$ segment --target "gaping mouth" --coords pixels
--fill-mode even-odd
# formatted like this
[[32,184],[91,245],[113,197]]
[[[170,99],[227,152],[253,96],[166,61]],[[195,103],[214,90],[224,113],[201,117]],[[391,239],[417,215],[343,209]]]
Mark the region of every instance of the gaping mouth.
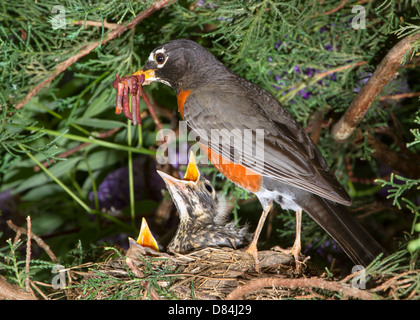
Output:
[[159,250],[159,246],[157,242],[153,236],[144,217],[143,216],[141,226],[139,234],[137,241],[137,243],[143,246],[144,247],[149,247],[153,249],[158,252]]
[[155,69],[153,69],[145,70],[141,69],[136,72],[132,74],[135,75],[144,75],[145,79],[143,83],[143,85],[147,85],[157,80],[155,73]]
[[172,187],[181,192],[188,197],[191,191],[191,188],[194,188],[197,184],[200,178],[200,173],[197,166],[195,157],[193,152],[190,152],[189,163],[185,174],[183,179],[178,179],[167,174],[161,171],[157,170],[157,173],[161,176],[168,188],[168,189]]

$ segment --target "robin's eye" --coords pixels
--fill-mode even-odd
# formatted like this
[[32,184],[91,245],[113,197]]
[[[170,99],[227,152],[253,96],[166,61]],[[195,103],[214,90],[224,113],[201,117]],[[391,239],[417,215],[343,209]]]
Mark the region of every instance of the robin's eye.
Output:
[[162,65],[165,62],[166,58],[165,54],[161,52],[155,55],[155,61],[158,65]]

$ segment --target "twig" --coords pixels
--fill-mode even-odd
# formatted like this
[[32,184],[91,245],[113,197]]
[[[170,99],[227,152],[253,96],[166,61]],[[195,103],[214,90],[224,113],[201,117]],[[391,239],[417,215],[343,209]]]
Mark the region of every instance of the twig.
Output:
[[[371,185],[375,184],[375,179],[376,181],[377,177],[365,178],[367,177],[360,178],[362,177],[356,177],[353,171],[350,157],[345,157],[345,165],[347,172],[348,177],[351,182],[369,185]],[[371,205],[371,203],[368,204]]]
[[[401,289],[401,284],[407,282],[413,282],[415,278],[415,276],[420,274],[420,270],[409,270],[405,272],[404,272],[393,277],[382,283],[382,284],[375,288],[374,288],[370,290],[374,292],[385,291],[394,286],[400,289]],[[403,278],[410,275],[414,276],[410,279]]]
[[307,81],[303,81],[297,85],[294,85],[294,89],[291,90],[285,95],[280,98],[280,101],[286,101],[289,97],[293,97],[299,91],[307,87],[317,83],[324,78],[334,73],[343,71],[348,69],[353,68],[364,65],[368,62],[365,61],[360,61],[356,63],[352,63],[332,69],[326,71],[315,75]]
[[418,96],[420,96],[420,92],[412,92],[408,93],[404,93],[400,94],[392,95],[383,96],[379,98],[380,101],[387,100],[398,100],[406,98],[410,98]]
[[411,47],[412,42],[420,38],[420,33],[405,38],[396,44],[388,53],[378,66],[376,70],[352,102],[349,107],[339,121],[332,127],[332,132],[334,139],[338,142],[344,142],[351,136],[369,108],[374,100],[388,82],[394,78],[397,70],[401,63],[403,57]]
[[341,292],[345,298],[352,297],[368,300],[374,300],[376,296],[368,292],[354,288],[347,284],[339,282],[328,281],[323,279],[317,278],[292,279],[267,277],[269,278],[262,278],[251,281],[244,285],[238,287],[229,294],[226,298],[226,300],[236,300],[241,299],[244,294],[250,293],[261,289],[265,287],[274,287],[272,286],[285,287],[290,289],[313,288],[317,288],[327,290]]
[[141,85],[139,88],[139,91],[140,89],[142,95],[151,115],[158,130],[162,130],[163,128],[163,127],[158,118],[154,109],[153,105],[151,104],[147,94],[145,92],[142,87]]
[[42,296],[42,298],[46,300],[50,300],[39,288],[37,285],[38,282],[36,281],[30,281],[31,286],[35,289],[38,294]]
[[353,63],[352,63],[339,67],[325,71],[326,72],[319,73],[312,78],[314,79],[311,79],[311,82],[317,82],[322,79],[331,74],[349,69],[349,68],[361,66],[366,64],[368,62],[364,61],[359,61],[361,62]]
[[137,278],[141,278],[140,279],[144,277],[144,275],[137,266],[136,266],[131,258],[127,257],[126,259],[126,263],[129,268]]
[[[70,149],[57,156],[57,157],[61,158],[65,158],[78,151],[92,144],[86,142],[81,144],[80,145]],[[114,128],[98,134],[94,137],[98,138],[103,139],[108,137],[112,135],[120,129],[121,128]],[[50,161],[45,161],[41,164],[46,168],[50,165],[51,165]],[[34,166],[34,172],[38,172],[42,169],[38,166]]]
[[78,25],[84,25],[86,30],[87,25],[88,26],[103,27],[111,30],[116,29],[121,26],[120,24],[110,23],[109,23],[105,21],[103,23],[100,21],[92,21],[88,20],[84,21],[85,20],[81,20],[79,21],[75,21],[71,22],[71,24]]
[[177,0],[162,0],[155,2],[149,7],[136,16],[133,20],[126,25],[122,25],[117,28],[110,31],[106,37],[102,40],[96,41],[91,43],[84,47],[81,51],[58,65],[52,75],[33,88],[25,97],[23,100],[16,105],[16,109],[20,109],[33,97],[45,86],[52,82],[54,79],[56,77],[68,68],[74,63],[91,52],[99,45],[104,45],[108,42],[120,36],[125,32],[130,29],[132,29],[143,20],[162,8],[175,2]]
[[415,179],[420,179],[420,169],[419,162],[411,157],[406,157],[388,147],[388,146],[371,135],[368,135],[368,143],[370,148],[376,150],[371,154],[375,159],[400,172],[410,178]]
[[344,7],[347,2],[347,0],[343,0],[338,6],[324,13],[324,15],[329,15],[334,13],[338,11]]
[[324,119],[324,115],[323,111],[316,111],[314,114],[310,123],[312,129],[310,135],[311,139],[314,143],[316,145],[318,144],[322,129]]
[[[141,271],[135,264],[133,260],[131,258],[127,257],[126,259],[126,263],[127,265],[137,278],[144,278],[144,274]],[[148,288],[150,291],[150,296],[152,300],[161,300],[161,299],[154,289],[154,288],[150,286],[150,282],[146,281],[141,281],[141,285],[147,290]]]
[[163,135],[163,130],[162,132],[163,127],[157,116],[153,106],[150,101],[142,86],[139,86],[139,89],[144,100],[153,119],[157,129],[160,134]]
[[[55,262],[59,260],[57,258],[55,255],[51,250],[50,248],[42,239],[32,232],[31,231],[30,237],[37,242],[38,245],[45,250],[45,251],[51,259],[51,260]],[[26,229],[21,227],[17,227],[11,220],[7,220],[6,222],[9,227],[10,228],[17,233],[24,234],[28,234],[27,230]]]
[[30,283],[30,275],[29,277],[30,271],[31,249],[31,219],[29,215],[28,215],[26,221],[27,219],[27,240],[26,255],[25,268],[26,278],[25,283],[26,291],[31,292]]

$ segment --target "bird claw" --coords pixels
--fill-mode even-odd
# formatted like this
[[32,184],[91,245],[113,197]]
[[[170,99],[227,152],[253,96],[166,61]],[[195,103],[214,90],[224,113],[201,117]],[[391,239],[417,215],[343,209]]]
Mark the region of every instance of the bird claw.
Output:
[[[141,124],[140,109],[141,85],[144,83],[145,77],[144,75],[139,75],[125,76],[121,78],[116,73],[116,79],[112,82],[113,87],[117,90],[116,101],[116,114],[120,114],[122,112],[127,119],[132,120],[134,125]],[[131,111],[130,113],[129,93],[131,96]]]
[[303,267],[306,268],[306,264],[305,262],[310,259],[310,256],[306,256],[302,261],[301,257],[304,254],[301,254],[301,247],[295,243],[292,247],[288,249],[284,249],[279,246],[276,246],[272,248],[272,250],[280,252],[287,255],[293,255],[295,263],[296,269],[299,272],[303,270]]

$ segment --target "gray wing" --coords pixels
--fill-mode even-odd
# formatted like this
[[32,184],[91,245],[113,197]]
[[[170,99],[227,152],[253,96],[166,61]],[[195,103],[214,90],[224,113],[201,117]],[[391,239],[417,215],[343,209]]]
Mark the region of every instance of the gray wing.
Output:
[[[255,85],[241,78],[242,84],[235,89],[228,88],[207,86],[201,89],[195,89],[188,98],[184,106],[184,118],[191,129],[196,131],[200,137],[200,143],[208,144],[210,149],[229,159],[263,175],[310,192],[330,200],[347,205],[351,204],[351,200],[347,193],[334,176],[320,152],[303,129],[277,100],[267,92],[261,90]],[[249,143],[251,135],[254,141]],[[236,142],[230,144],[225,141],[231,141]],[[219,92],[216,96],[213,92]],[[220,139],[214,139],[218,135]]]

